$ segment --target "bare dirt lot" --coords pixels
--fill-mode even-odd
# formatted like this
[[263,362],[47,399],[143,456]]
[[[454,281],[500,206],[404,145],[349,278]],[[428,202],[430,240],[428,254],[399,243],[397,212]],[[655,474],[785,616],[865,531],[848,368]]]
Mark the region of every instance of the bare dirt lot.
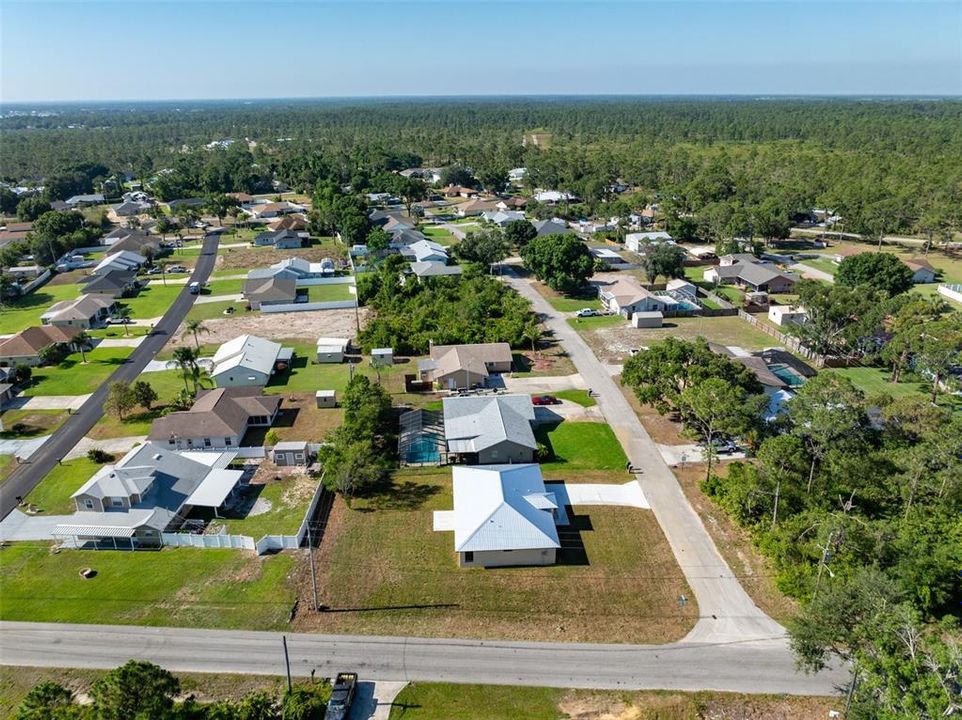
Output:
[[[269,338],[301,339],[312,342],[321,336],[352,338],[356,336],[356,319],[354,309],[345,309],[266,314],[260,313],[239,313],[228,318],[204,320],[204,326],[210,331],[202,334],[204,344],[221,344],[240,335],[249,334]],[[193,336],[180,337],[185,327],[181,325],[166,346],[167,351],[182,345],[194,345]],[[367,308],[359,308],[361,328],[365,325],[369,312]]]
[[270,265],[283,259],[291,257],[299,257],[311,262],[318,262],[326,257],[337,259],[346,257],[343,247],[331,241],[320,241],[315,245],[308,248],[281,250],[254,247],[244,248],[222,248],[216,259],[215,271],[232,270],[243,270]]

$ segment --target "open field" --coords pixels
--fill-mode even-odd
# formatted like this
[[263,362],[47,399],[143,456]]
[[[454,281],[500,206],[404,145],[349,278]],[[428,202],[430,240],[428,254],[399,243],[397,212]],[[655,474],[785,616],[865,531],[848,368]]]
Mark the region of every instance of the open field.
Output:
[[651,511],[612,507],[581,508],[572,515],[572,525],[561,529],[563,547],[556,566],[536,568],[458,569],[451,534],[432,531],[432,511],[452,508],[450,473],[433,471],[398,471],[393,486],[369,497],[354,500],[350,509],[337,500],[318,559],[321,601],[333,612],[298,616],[298,628],[322,632],[609,642],[664,642],[682,637],[692,626],[698,613],[692,602],[680,608],[677,600],[680,595],[692,596]]
[[41,324],[40,317],[54,303],[75,298],[80,295],[81,286],[74,284],[61,284],[53,285],[48,283],[31,293],[12,301],[5,301],[0,308],[0,333],[7,334],[16,333],[28,327]]
[[[53,554],[48,544],[16,544],[0,549],[0,584],[4,589],[4,601],[0,608],[0,617],[5,620],[188,626],[274,630],[285,628],[294,597],[289,577],[296,558],[293,553],[261,557],[245,552],[223,549],[167,548],[154,552],[65,551]],[[77,572],[86,566],[97,570],[96,578],[84,579]]]
[[[316,240],[311,247],[286,250],[279,250],[270,247],[220,248],[215,267],[217,271],[223,271],[230,270],[237,271],[269,266],[289,257],[299,257],[312,262],[318,262],[326,257],[341,259],[347,257],[345,248],[332,238]],[[226,243],[236,242],[227,238]]]
[[[104,675],[106,671],[65,668],[41,668],[0,666],[0,717],[12,717],[23,698],[33,687],[42,682],[57,682],[79,695],[88,694],[94,682]],[[207,703],[225,700],[236,700],[251,692],[264,691],[280,696],[286,689],[286,682],[282,677],[221,674],[190,674],[177,672],[183,695],[192,695],[198,703]]]
[[[222,302],[214,302],[199,304],[194,304],[186,317],[187,322],[194,319],[206,321],[209,320],[231,320],[245,316],[252,316],[256,313],[249,312],[244,309],[246,305],[246,301],[224,301]],[[232,307],[236,313],[230,315],[226,314],[225,311],[228,307]]]
[[93,392],[99,386],[114,372],[118,366],[124,363],[134,349],[129,347],[94,349],[86,352],[86,363],[82,362],[81,353],[71,353],[58,365],[34,368],[31,385],[21,394],[25,396],[54,395],[81,395]]
[[182,285],[169,285],[165,286],[159,282],[151,282],[148,286],[140,290],[136,296],[118,301],[122,305],[129,308],[133,319],[141,320],[162,317],[167,310],[181,292],[186,288]]
[[[591,318],[578,321],[570,320],[599,357],[605,362],[620,362],[626,358],[630,349],[649,345],[669,337],[688,340],[703,336],[709,341],[728,346],[739,346],[748,350],[756,350],[780,345],[776,339],[756,329],[736,316],[717,317],[682,317],[666,319],[663,328],[645,329],[632,328],[623,318]],[[589,322],[593,320],[602,321],[614,320],[615,322]]]
[[707,692],[689,693],[666,691],[628,692],[575,690],[526,687],[470,685],[415,682],[406,686],[395,699],[389,720],[565,720],[821,720],[828,717],[828,711],[842,706],[836,698],[794,697]]
[[75,492],[100,469],[101,465],[85,458],[79,458],[74,460],[66,461],[54,468],[24,499],[30,503],[40,508],[44,514],[49,515],[66,514],[75,511],[75,504],[70,496]]

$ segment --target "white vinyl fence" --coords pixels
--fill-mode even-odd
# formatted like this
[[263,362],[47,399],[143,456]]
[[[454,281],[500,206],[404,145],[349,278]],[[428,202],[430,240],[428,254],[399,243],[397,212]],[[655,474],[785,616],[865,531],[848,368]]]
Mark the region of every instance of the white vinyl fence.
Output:
[[320,310],[351,309],[357,307],[357,302],[354,298],[349,300],[300,303],[290,303],[282,304],[262,305],[260,309],[264,313],[274,313],[297,312]]
[[937,289],[939,294],[943,295],[945,297],[960,303],[962,303],[962,284],[940,284]]
[[255,550],[256,546],[254,539],[248,536],[223,534],[162,533],[162,541],[164,545],[178,547],[213,548],[221,548]]

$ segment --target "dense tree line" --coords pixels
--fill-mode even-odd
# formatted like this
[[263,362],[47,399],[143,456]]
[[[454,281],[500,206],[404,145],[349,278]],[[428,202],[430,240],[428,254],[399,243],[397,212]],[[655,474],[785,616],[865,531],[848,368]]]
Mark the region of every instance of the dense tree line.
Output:
[[382,263],[377,272],[361,274],[358,279],[358,298],[373,310],[374,315],[359,336],[359,342],[365,350],[375,347],[393,347],[396,353],[404,355],[420,355],[428,352],[430,345],[495,342],[505,342],[517,347],[530,340],[538,325],[527,302],[503,283],[485,274],[485,268],[468,265],[461,277],[443,277],[401,281],[401,269],[405,264],[401,256],[392,256]]
[[[73,176],[77,180],[128,173],[141,178],[154,177],[162,197],[260,189],[274,178],[309,193],[320,179],[363,190],[385,190],[384,174],[421,163],[449,168],[444,178],[496,190],[505,186],[505,170],[521,165],[529,169],[527,184],[569,190],[582,202],[559,210],[574,217],[589,213],[620,214],[648,200],[660,200],[676,236],[721,239],[742,235],[771,239],[783,237],[798,214],[817,206],[834,209],[844,217],[844,229],[874,237],[881,233],[916,231],[937,239],[962,225],[962,103],[954,101],[561,99],[557,100],[502,99],[450,101],[309,101],[253,104],[194,103],[188,108],[163,104],[92,108],[62,107],[51,117],[12,116],[0,119],[0,138],[7,150],[0,162],[0,176],[40,181]],[[547,149],[521,144],[525,132],[539,127],[551,141]],[[611,185],[616,178],[641,191],[629,199],[613,194]],[[233,145],[208,149],[207,142],[232,137]]]

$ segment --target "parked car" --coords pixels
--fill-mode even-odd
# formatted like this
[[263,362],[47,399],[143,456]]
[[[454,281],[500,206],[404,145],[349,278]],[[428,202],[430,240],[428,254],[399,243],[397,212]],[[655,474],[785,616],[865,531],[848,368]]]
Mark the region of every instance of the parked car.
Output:
[[150,268],[145,272],[149,275],[154,275],[162,273],[162,268],[159,266],[155,266]]
[[120,317],[109,317],[106,322],[109,325],[121,325],[128,324],[132,321],[130,318]]
[[339,673],[334,680],[331,695],[327,705],[326,712],[324,716],[326,720],[346,720],[355,696],[358,677],[356,673]]
[[589,308],[583,308],[576,312],[577,317],[592,317],[597,316],[601,313],[593,309]]
[[548,395],[532,396],[532,404],[536,406],[545,406],[561,404],[561,400],[554,396]]
[[185,273],[189,271],[185,266],[181,265],[173,265],[167,268],[167,272],[174,273]]
[[732,440],[720,439],[716,438],[711,443],[714,449],[717,454],[731,454],[739,451],[740,449],[738,445]]

